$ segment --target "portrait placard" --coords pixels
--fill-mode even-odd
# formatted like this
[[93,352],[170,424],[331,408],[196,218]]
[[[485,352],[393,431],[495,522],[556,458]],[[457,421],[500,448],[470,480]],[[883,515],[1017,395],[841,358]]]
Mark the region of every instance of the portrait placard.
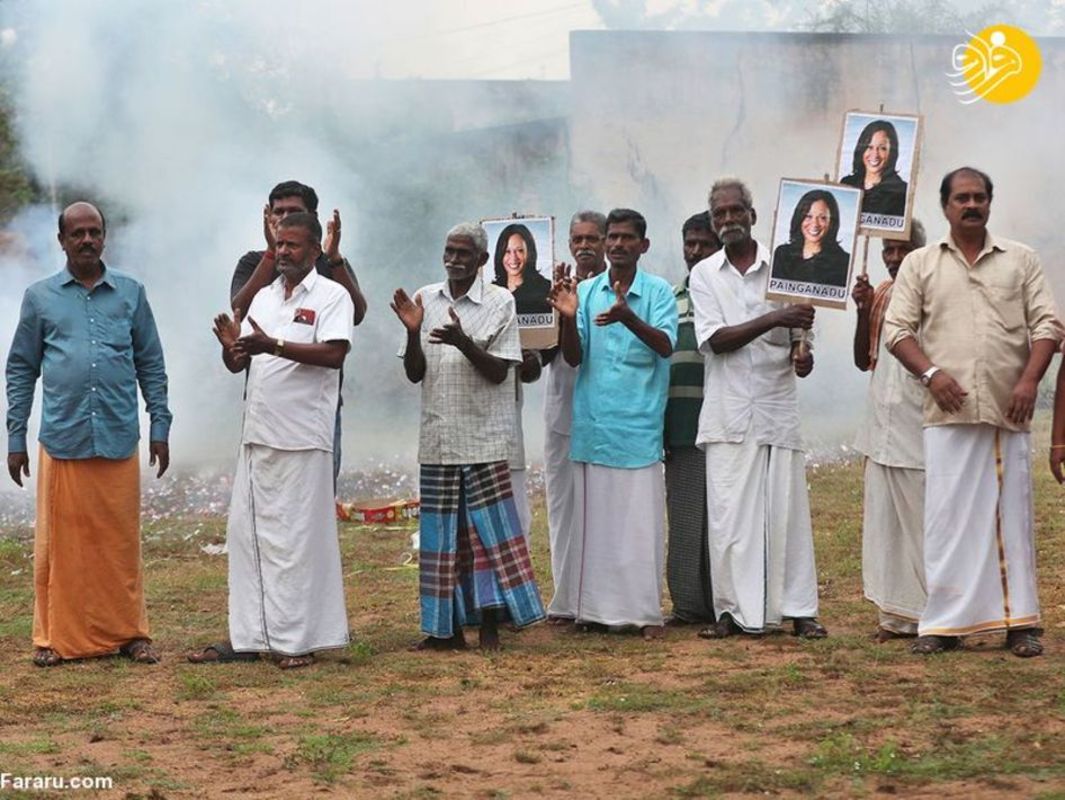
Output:
[[908,239],[913,211],[913,202],[922,132],[922,116],[851,110],[844,117],[837,161],[837,177],[840,183],[864,190],[859,232],[865,235],[885,238]]
[[766,297],[770,300],[807,303],[834,308],[845,308],[853,265],[862,194],[862,190],[840,184],[797,179],[781,179],[773,227],[772,257]]
[[524,348],[541,349],[554,346],[557,342],[557,315],[547,298],[552,285],[554,261],[554,217],[535,215],[485,219],[480,221],[487,233],[489,259],[483,268],[483,281],[506,288],[514,294],[522,344]]

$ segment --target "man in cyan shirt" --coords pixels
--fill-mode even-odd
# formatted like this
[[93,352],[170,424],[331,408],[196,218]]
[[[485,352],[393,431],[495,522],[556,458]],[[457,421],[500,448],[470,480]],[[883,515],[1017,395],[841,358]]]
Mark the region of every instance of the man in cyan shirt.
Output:
[[40,434],[35,551],[34,664],[44,667],[72,659],[120,652],[138,663],[156,663],[160,656],[151,644],[144,599],[139,527],[140,477],[137,449],[140,434],[137,407],[138,383],[150,416],[150,461],[162,476],[169,463],[168,435],[172,417],[167,405],[167,380],[162,348],[144,288],[139,282],[104,265],[105,221],[100,211],[87,202],[69,205],[59,217],[58,240],[68,259],[64,270],[27,288],[7,364],[9,473],[18,486],[30,472],[26,436],[36,380],[42,378],[43,407]]
[[638,269],[639,258],[649,249],[644,216],[630,209],[614,209],[607,217],[605,250],[610,269],[578,284],[563,279],[552,288],[552,303],[561,316],[560,347],[566,362],[579,369],[574,392],[571,455],[575,465],[575,490],[584,508],[576,621],[586,629],[636,626],[647,639],[662,637],[661,590],[664,543],[663,420],[669,381],[669,360],[677,337],[677,307],[669,283]]

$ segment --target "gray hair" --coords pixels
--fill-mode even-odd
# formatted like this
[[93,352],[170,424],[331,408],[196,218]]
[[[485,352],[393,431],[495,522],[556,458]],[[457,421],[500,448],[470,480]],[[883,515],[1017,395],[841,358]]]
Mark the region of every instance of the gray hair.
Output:
[[926,231],[924,226],[919,219],[914,217],[911,221],[910,237],[910,241],[914,248],[918,248],[926,246],[927,242]]
[[714,182],[708,194],[708,206],[712,207],[712,201],[715,194],[728,189],[735,189],[739,191],[743,203],[749,209],[753,209],[753,196],[745,183],[737,177],[731,176],[727,176],[718,179]]
[[607,219],[605,215],[597,211],[591,210],[582,210],[574,214],[570,222],[570,231],[576,224],[583,223],[594,223],[602,236],[606,236]]
[[457,224],[447,232],[446,238],[459,237],[467,238],[471,239],[478,250],[478,253],[487,253],[488,240],[486,231],[483,226],[478,223],[467,222]]

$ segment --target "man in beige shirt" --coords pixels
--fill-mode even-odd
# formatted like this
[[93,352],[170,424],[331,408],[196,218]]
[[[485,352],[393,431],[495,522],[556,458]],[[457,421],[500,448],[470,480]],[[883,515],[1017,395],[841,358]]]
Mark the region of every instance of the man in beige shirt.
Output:
[[1019,657],[1041,654],[1030,471],[1029,429],[1039,383],[1057,346],[1056,307],[1035,252],[1020,243],[994,237],[987,229],[993,190],[990,176],[966,166],[946,174],[940,187],[941,203],[951,231],[942,241],[910,253],[901,266],[885,321],[884,336],[891,351],[927,388],[924,404],[924,439],[926,483],[924,560],[928,594],[913,652],[927,654],[960,647],[960,636],[1005,630],[1007,647]]
[[925,228],[914,218],[909,239],[883,239],[882,258],[890,276],[874,289],[865,275],[858,275],[852,294],[858,311],[854,340],[854,363],[858,369],[871,375],[865,418],[855,442],[855,448],[865,456],[864,477],[864,510],[862,532],[862,567],[864,596],[879,608],[876,642],[917,635],[917,625],[926,601],[923,554],[924,463],[922,409],[924,389],[888,351],[882,335],[885,312],[889,306],[896,276],[905,256],[926,244]]

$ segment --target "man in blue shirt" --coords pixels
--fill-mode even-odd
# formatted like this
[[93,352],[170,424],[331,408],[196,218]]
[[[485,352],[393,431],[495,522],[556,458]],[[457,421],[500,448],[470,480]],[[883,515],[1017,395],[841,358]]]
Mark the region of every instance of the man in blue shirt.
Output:
[[571,457],[575,464],[575,491],[584,508],[577,622],[587,628],[638,626],[646,639],[662,636],[661,590],[664,543],[663,420],[669,385],[669,359],[677,340],[678,310],[669,282],[638,269],[638,260],[650,247],[644,217],[631,209],[614,209],[607,217],[605,250],[611,269],[579,284],[564,279],[553,287],[551,299],[561,318],[560,346],[566,362],[579,369],[574,391]]
[[51,667],[65,660],[120,652],[138,663],[156,663],[160,657],[151,644],[144,601],[140,547],[137,384],[141,389],[151,421],[150,462],[162,477],[169,464],[168,434],[172,418],[167,403],[167,379],[161,344],[142,284],[103,265],[105,222],[101,212],[89,203],[79,202],[67,207],[59,217],[58,240],[68,259],[64,270],[27,288],[6,368],[10,475],[19,487],[30,474],[26,432],[37,378],[43,379],[35,542],[34,664]]

